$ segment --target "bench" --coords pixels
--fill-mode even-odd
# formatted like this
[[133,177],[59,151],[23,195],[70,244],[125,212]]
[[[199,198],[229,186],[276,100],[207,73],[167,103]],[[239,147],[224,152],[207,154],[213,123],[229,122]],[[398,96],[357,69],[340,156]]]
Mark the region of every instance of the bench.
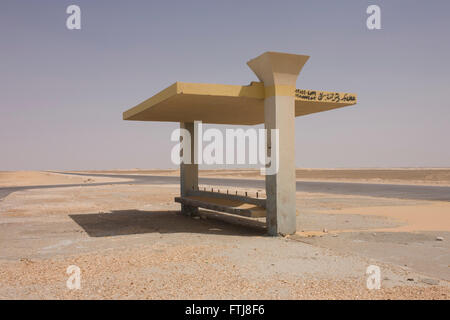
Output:
[[244,196],[234,195],[204,191],[197,190],[188,192],[187,196],[175,197],[175,201],[183,205],[196,208],[203,208],[209,210],[217,211],[235,215],[243,216],[253,218],[257,218],[266,217],[266,199],[260,199]]

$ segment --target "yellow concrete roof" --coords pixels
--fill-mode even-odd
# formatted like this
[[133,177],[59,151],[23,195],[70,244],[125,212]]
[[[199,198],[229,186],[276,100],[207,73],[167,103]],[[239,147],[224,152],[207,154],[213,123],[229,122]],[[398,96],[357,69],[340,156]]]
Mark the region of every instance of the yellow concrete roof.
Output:
[[[264,107],[265,89],[262,82],[253,82],[249,85],[245,86],[236,85],[204,84],[176,82],[147,100],[123,113],[123,120],[183,122],[192,122],[196,120],[200,120],[205,123],[251,125],[264,123]],[[295,116],[301,116],[356,104],[356,94],[295,89]]]

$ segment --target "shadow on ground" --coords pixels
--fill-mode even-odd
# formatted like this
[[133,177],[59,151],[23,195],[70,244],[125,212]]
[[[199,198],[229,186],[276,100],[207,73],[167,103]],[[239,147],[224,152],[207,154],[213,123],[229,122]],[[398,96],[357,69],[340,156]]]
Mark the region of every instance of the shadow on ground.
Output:
[[229,221],[223,221],[215,215],[214,216],[202,211],[201,216],[207,219],[201,218],[196,219],[182,215],[177,211],[150,211],[128,210],[119,210],[106,213],[80,214],[76,214],[68,215],[91,237],[104,237],[139,234],[156,233],[191,233],[246,236],[265,235],[265,230],[256,222],[245,225],[239,224],[239,218],[230,218],[235,219],[234,223]]

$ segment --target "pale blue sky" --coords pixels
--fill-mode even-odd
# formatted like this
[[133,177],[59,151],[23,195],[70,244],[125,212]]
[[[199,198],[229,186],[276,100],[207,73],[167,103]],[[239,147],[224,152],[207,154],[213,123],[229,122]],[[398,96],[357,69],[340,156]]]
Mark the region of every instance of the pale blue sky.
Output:
[[[170,134],[177,123],[127,122],[122,120],[122,112],[176,81],[234,84],[246,84],[257,79],[245,62],[267,50],[311,55],[296,84],[300,88],[358,93],[358,106],[296,118],[296,166],[301,167],[406,167],[415,166],[450,167],[450,40],[450,1],[379,0],[313,1],[100,1],[37,1],[1,0],[0,9],[0,170],[36,169],[41,170],[135,168],[161,168],[172,167],[170,160]],[[369,4],[379,4],[382,12],[382,30],[369,31],[366,27],[366,9]],[[80,5],[82,12],[82,30],[66,30],[66,7],[71,4]]]

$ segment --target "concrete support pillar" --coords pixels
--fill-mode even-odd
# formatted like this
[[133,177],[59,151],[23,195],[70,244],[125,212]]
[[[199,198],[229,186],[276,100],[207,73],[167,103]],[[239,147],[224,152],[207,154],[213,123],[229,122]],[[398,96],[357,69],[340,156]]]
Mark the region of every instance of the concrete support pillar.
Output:
[[[266,210],[267,214],[266,221],[269,235],[280,235],[292,234],[296,232],[296,211],[295,196],[296,190],[295,167],[295,94],[296,82],[298,75],[309,56],[272,52],[266,52],[247,63],[257,76],[264,83],[265,89],[264,114],[265,118],[265,127],[268,131],[267,140],[267,154],[272,158],[272,162],[278,162],[278,171],[274,174],[266,176],[266,191],[267,197]],[[275,145],[271,144],[270,129],[278,129],[279,141],[274,141]],[[278,149],[279,153],[274,152]]]
[[[183,140],[182,142],[183,150],[187,150],[190,145],[190,163],[185,163],[182,161],[180,165],[180,193],[182,197],[187,195],[188,191],[198,189],[198,164],[194,164],[194,142],[196,138],[194,132],[194,123],[190,122],[188,123],[180,123],[180,128],[188,130],[190,134],[191,140],[189,143]],[[194,214],[198,213],[198,208],[185,205],[182,204],[181,213],[190,216]]]

